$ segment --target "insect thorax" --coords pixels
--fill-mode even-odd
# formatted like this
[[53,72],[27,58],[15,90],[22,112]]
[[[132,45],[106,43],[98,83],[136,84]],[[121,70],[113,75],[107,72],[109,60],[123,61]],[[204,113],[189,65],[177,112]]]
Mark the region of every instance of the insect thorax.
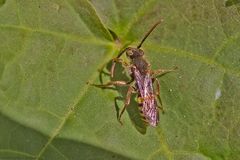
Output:
[[141,74],[144,74],[148,72],[146,71],[148,71],[150,66],[148,62],[144,59],[142,58],[144,57],[139,57],[132,59],[132,64],[139,70]]

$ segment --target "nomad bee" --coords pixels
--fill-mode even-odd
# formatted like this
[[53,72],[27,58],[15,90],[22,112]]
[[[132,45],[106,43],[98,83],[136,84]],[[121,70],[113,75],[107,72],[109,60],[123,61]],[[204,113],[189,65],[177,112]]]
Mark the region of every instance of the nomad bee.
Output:
[[[117,57],[112,60],[111,77],[114,77],[114,72],[116,63],[121,63],[124,67],[129,69],[131,78],[130,82],[120,81],[111,81],[105,84],[91,84],[97,87],[104,88],[111,86],[128,86],[128,90],[126,96],[123,108],[118,118],[118,119],[121,124],[121,118],[126,108],[130,103],[132,93],[137,93],[138,97],[137,100],[139,104],[140,114],[141,112],[142,119],[146,124],[154,127],[158,125],[159,119],[159,109],[162,109],[161,105],[160,92],[160,87],[158,79],[156,77],[175,70],[176,68],[168,70],[161,69],[155,70],[151,70],[151,65],[145,60],[144,55],[144,50],[140,49],[143,43],[150,34],[156,27],[162,21],[158,21],[146,34],[143,38],[139,45],[135,48],[131,47],[127,47],[120,52]],[[124,61],[120,58],[125,52],[130,62],[128,63]],[[157,87],[154,90],[153,83],[156,83]],[[156,97],[158,97],[160,105],[157,102]]]

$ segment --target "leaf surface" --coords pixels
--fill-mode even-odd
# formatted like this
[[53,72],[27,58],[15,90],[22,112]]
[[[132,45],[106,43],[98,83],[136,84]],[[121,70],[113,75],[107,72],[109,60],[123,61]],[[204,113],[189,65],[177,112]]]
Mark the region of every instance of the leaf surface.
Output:
[[[239,3],[228,5],[222,0],[218,1],[188,0],[175,1],[139,0],[93,0],[89,1],[83,0],[20,1],[14,0],[0,0],[0,138],[0,159],[64,159],[128,159],[193,160],[235,160],[240,159],[240,91],[240,28]],[[124,45],[129,44],[136,46],[147,31],[158,19],[164,19],[163,23],[153,32],[143,45],[146,57],[151,64],[153,69],[179,67],[177,71],[163,76],[159,78],[161,85],[161,96],[165,113],[160,115],[160,125],[156,128],[148,127],[145,134],[140,133],[137,117],[136,104],[131,106],[123,116],[123,127],[116,120],[116,109],[114,105],[114,96],[125,96],[120,91],[96,89],[85,82],[100,83],[98,70],[111,60]],[[109,29],[118,36],[119,41],[114,41]],[[104,83],[109,80],[109,76],[103,76]],[[118,102],[120,106],[124,103]]]

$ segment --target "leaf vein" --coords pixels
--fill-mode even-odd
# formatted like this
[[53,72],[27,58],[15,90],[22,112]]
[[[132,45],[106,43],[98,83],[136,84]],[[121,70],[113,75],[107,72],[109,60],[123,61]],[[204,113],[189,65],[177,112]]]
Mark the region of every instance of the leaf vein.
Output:
[[60,152],[58,148],[57,148],[52,144],[50,144],[52,148],[58,152],[65,160],[69,160],[68,157],[64,155],[61,151]]
[[23,26],[9,25],[0,24],[0,28],[5,28],[16,29],[25,31],[30,32],[36,32],[44,34],[51,35],[56,37],[60,37],[65,39],[68,40],[68,39],[71,40],[76,41],[82,43],[88,43],[99,45],[113,45],[113,43],[108,41],[101,40],[97,38],[80,37],[72,34],[62,32],[58,32],[49,30],[41,29],[35,29]]
[[80,21],[83,22],[84,26],[85,24],[85,28],[89,29],[88,30],[91,34],[92,35],[94,36],[94,33],[90,30],[85,21],[81,19],[81,18],[78,14],[73,7],[69,2],[68,0],[64,0],[64,1],[66,4],[67,5],[68,5],[70,10],[77,15],[79,16],[77,16]]
[[122,37],[127,37],[127,36],[129,33],[134,24],[139,21],[139,18],[143,16],[141,15],[144,15],[145,12],[149,11],[149,8],[152,7],[153,3],[157,1],[155,0],[147,0],[149,1],[144,1],[146,2],[142,4],[142,5],[132,17],[128,24],[127,24],[125,28],[125,33],[124,31],[125,35]]
[[228,37],[226,32],[223,26],[223,23],[219,15],[219,13],[217,9],[216,2],[215,0],[212,0],[213,6],[216,12],[217,18],[220,23],[221,28],[223,33],[226,37]]
[[240,37],[240,32],[239,32],[235,34],[234,35],[229,37],[223,41],[224,42],[220,45],[219,46],[216,50],[214,54],[212,55],[214,55],[212,59],[214,61],[215,59],[215,62],[217,58],[221,51],[226,48],[228,44],[236,40]]
[[36,157],[35,156],[28,153],[14,150],[6,149],[0,149],[0,152],[5,153],[10,153],[17,154],[28,157],[32,158]]
[[166,143],[166,138],[165,137],[162,129],[161,128],[157,128],[157,133],[159,134],[157,134],[159,138],[160,144],[161,142],[163,153],[164,151],[169,160],[173,160],[173,153],[170,149],[167,142]]

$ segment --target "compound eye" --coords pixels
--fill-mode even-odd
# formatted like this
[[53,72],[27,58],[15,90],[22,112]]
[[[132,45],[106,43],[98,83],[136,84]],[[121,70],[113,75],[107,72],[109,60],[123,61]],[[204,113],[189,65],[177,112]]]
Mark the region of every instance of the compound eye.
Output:
[[127,53],[128,56],[132,56],[133,55],[133,51],[132,50],[128,50]]
[[144,53],[141,49],[139,53],[140,53],[140,56],[143,56],[144,54]]

